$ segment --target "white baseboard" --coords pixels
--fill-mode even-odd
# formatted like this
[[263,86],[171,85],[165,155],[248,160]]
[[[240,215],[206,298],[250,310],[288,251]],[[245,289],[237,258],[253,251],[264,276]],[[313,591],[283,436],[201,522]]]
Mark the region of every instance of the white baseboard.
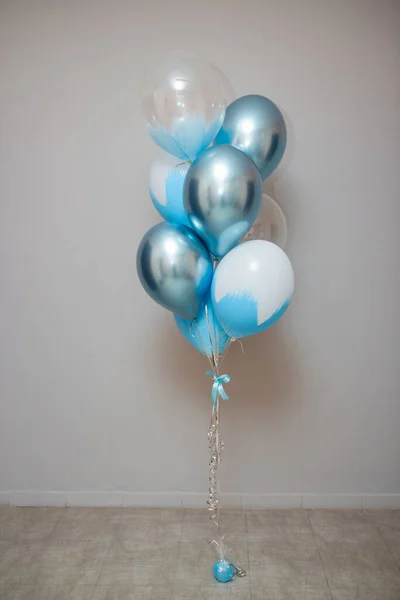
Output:
[[[174,492],[147,492],[89,491],[2,491],[0,495],[0,505],[31,506],[49,506],[66,507],[70,506],[105,507],[151,507],[190,508],[205,508],[207,497],[206,493]],[[391,509],[400,509],[400,494],[315,494],[311,493],[303,494],[299,493],[287,494],[272,493],[268,494],[221,494],[221,503],[224,508],[312,508]]]

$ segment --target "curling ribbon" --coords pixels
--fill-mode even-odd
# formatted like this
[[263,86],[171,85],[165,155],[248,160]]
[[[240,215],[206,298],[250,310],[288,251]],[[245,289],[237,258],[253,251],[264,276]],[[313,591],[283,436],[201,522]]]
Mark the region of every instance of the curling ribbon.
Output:
[[228,374],[225,374],[218,376],[212,371],[210,369],[206,374],[206,375],[213,378],[214,380],[212,387],[211,396],[212,402],[215,409],[217,401],[219,394],[223,400],[229,400],[229,396],[226,393],[224,389],[223,384],[230,382],[231,378]]

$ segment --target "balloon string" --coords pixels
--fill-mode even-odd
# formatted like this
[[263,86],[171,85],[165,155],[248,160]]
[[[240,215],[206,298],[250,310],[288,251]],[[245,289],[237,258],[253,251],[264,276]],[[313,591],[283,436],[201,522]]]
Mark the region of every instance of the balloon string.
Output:
[[[212,405],[211,421],[208,433],[209,447],[209,493],[207,503],[212,514],[210,517],[211,521],[217,529],[217,537],[210,542],[214,547],[217,553],[219,560],[227,560],[226,556],[229,551],[225,543],[225,534],[222,533],[220,518],[220,510],[221,506],[220,497],[220,466],[224,444],[220,434],[220,394],[218,391]],[[219,354],[219,344],[216,344],[216,335],[215,321],[213,322],[214,330],[214,344],[212,343],[211,326],[208,309],[206,305],[205,310],[211,353],[209,357],[214,380],[213,387],[220,377],[219,370],[221,356]],[[246,575],[246,571],[244,569],[237,567],[231,563],[235,570],[235,575],[242,577]],[[226,349],[222,357],[226,354]],[[205,347],[204,339],[203,343]]]

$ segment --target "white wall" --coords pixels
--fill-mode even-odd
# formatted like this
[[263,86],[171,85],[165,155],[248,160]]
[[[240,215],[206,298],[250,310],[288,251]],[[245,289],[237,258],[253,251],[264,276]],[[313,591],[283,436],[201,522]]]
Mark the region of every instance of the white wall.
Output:
[[[265,187],[287,214],[289,233],[288,251],[297,275],[297,291],[290,311],[280,323],[261,336],[245,340],[244,356],[235,344],[226,363],[231,401],[223,404],[224,456],[223,488],[232,503],[266,503],[298,504],[304,493],[303,504],[384,505],[400,503],[399,303],[400,299],[400,77],[400,3],[395,1],[239,1],[227,0],[138,2],[133,0],[49,2],[7,0],[0,4],[0,84],[1,153],[0,166],[0,305],[1,349],[0,488],[4,502],[147,502],[200,504],[207,489],[207,431],[211,406],[205,360],[178,335],[171,315],[152,302],[141,288],[135,273],[135,252],[142,235],[158,219],[146,190],[147,170],[157,150],[147,135],[140,110],[139,85],[145,69],[167,50],[178,47],[199,54],[217,64],[231,80],[238,94],[260,93],[271,97],[283,109],[289,124],[289,150],[283,166]],[[150,492],[138,499],[131,492]],[[268,499],[255,494],[275,494]]]

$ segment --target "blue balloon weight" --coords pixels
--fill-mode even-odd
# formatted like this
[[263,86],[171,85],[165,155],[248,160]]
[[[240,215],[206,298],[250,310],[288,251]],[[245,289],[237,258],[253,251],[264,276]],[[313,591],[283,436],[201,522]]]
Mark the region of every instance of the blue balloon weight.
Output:
[[192,230],[187,227],[163,222],[150,229],[143,238],[139,246],[137,254],[137,270],[139,278],[146,292],[157,302],[162,306],[186,319],[192,319],[197,315],[210,287],[213,275],[213,267],[211,257],[203,243]]
[[213,567],[213,574],[215,578],[218,582],[226,583],[233,579],[236,571],[234,566],[226,560],[218,560]]
[[204,355],[209,357],[213,355],[222,355],[230,342],[230,338],[223,329],[214,314],[211,301],[207,300],[197,316],[194,320],[187,320],[177,315],[173,315],[179,331],[194,347]]
[[256,218],[260,209],[262,192],[262,184],[260,176],[253,162],[247,157],[245,153],[229,145],[208,148],[193,163],[189,169],[185,179],[184,190],[184,204],[191,226],[203,240],[212,254],[217,257],[222,257],[233,248],[244,234],[249,230]]
[[167,221],[178,224],[190,226],[184,206],[183,199],[183,189],[185,178],[190,165],[186,162],[181,162],[177,164],[177,160],[167,156],[153,162],[150,169],[149,180],[149,191],[154,206],[161,216]]
[[287,135],[285,122],[282,114],[278,107],[269,99],[260,95],[247,95],[236,100],[227,108],[224,121],[215,141],[215,145],[230,144],[246,153],[257,167],[263,180],[270,176],[278,165],[285,151]]

